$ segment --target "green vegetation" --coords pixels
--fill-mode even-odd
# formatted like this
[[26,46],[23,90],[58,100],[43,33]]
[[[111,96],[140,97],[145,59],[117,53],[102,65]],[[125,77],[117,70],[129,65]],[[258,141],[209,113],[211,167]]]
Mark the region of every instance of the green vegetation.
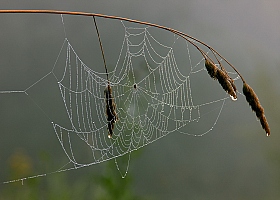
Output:
[[[79,176],[78,178],[68,177],[72,175],[72,173],[63,172],[48,175],[45,177],[40,177],[12,183],[1,185],[0,200],[15,199],[29,200],[36,199],[61,200],[80,199],[111,200],[139,200],[143,198],[136,195],[132,188],[133,180],[131,173],[128,173],[126,177],[122,178],[120,174],[116,168],[114,160],[106,162],[105,167],[97,176],[96,173],[88,174],[83,173],[83,176]],[[9,162],[10,172],[10,179],[21,177],[27,177],[34,173],[32,165],[33,165],[31,158],[22,151],[18,151],[12,155]],[[50,160],[48,154],[41,154],[42,164],[50,165]],[[119,167],[122,168],[127,163],[122,156],[118,161]]]

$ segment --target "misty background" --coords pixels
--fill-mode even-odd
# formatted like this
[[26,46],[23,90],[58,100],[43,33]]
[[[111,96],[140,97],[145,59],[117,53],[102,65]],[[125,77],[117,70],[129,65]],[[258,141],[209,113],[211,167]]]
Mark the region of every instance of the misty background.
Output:
[[[280,180],[279,113],[279,100],[280,28],[278,24],[280,19],[280,2],[275,0],[249,0],[241,1],[201,0],[191,1],[185,0],[163,1],[158,0],[146,1],[119,1],[29,1],[0,2],[1,9],[47,9],[92,12],[125,17],[153,23],[176,29],[195,37],[213,47],[233,64],[255,90],[264,108],[271,130],[271,136],[267,138],[255,116],[241,94],[237,102],[226,104],[218,121],[211,132],[202,137],[192,137],[175,132],[139,150],[137,155],[132,154],[129,173],[133,178],[132,189],[137,195],[153,199],[277,199],[280,195]],[[27,167],[32,175],[56,171],[68,161],[59,144],[48,116],[55,121],[66,119],[63,113],[55,114],[61,103],[55,80],[49,77],[32,88],[34,96],[29,97],[23,93],[0,94],[0,182],[23,177],[25,172],[11,173],[12,165]],[[65,37],[60,15],[36,14],[1,14],[0,49],[0,91],[24,90],[51,71],[57,58]],[[94,70],[103,72],[101,55],[96,54],[99,47],[91,17],[64,16],[66,35],[83,62],[90,66],[97,66]],[[113,66],[118,55],[122,37],[114,37],[114,32],[106,33],[107,27],[106,20],[97,19],[109,65]],[[62,173],[76,188],[89,181],[80,177],[98,176],[107,163],[102,163],[93,166]],[[56,183],[58,173],[36,179],[46,179],[48,183],[59,190],[65,186]],[[99,188],[96,182],[84,194],[85,198],[90,199],[92,194]],[[0,185],[0,194],[9,190],[13,183],[6,185]],[[116,22],[116,30],[122,33],[120,24]],[[39,104],[40,108],[30,99],[33,98]],[[30,185],[24,184],[18,191]],[[56,102],[55,106],[48,102]],[[115,173],[119,173],[116,168]]]

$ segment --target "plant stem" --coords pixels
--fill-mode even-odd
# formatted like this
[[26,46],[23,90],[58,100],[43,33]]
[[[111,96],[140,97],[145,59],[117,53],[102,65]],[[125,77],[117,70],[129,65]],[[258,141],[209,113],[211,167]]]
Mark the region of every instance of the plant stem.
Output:
[[50,10],[0,10],[0,13],[27,13],[32,14],[30,13],[54,14],[75,15],[86,16],[99,17],[113,19],[131,22],[145,25],[162,29],[169,31],[185,39],[197,48],[201,53],[204,58],[207,58],[204,56],[206,56],[205,52],[192,41],[190,40],[193,40],[205,46],[210,49],[213,53],[215,53],[221,58],[239,75],[243,82],[245,84],[245,80],[235,67],[219,53],[214,49],[210,46],[203,42],[187,34],[180,31],[153,23],[136,20],[117,16],[108,15],[96,13],[80,12],[70,11]]

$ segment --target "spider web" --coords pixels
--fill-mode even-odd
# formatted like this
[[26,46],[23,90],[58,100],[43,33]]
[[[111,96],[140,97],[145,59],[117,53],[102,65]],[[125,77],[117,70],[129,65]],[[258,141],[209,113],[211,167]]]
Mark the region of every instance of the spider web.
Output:
[[[231,98],[221,90],[220,86],[210,79],[204,66],[204,58],[196,48],[187,41],[173,33],[168,33],[168,39],[161,37],[155,38],[163,31],[147,26],[140,26],[136,27],[131,24],[118,21],[123,26],[123,40],[119,50],[119,55],[115,65],[109,72],[109,80],[116,107],[118,120],[115,124],[112,138],[108,138],[107,121],[105,113],[106,104],[104,90],[108,85],[106,73],[95,71],[93,66],[87,66],[78,55],[66,36],[52,71],[24,91],[2,91],[2,93],[21,92],[28,94],[28,90],[49,75],[55,76],[67,118],[67,123],[52,120],[53,129],[62,148],[70,162],[55,172],[60,172],[89,166],[129,154],[127,167],[123,173],[119,168],[120,173],[125,176],[129,168],[130,153],[155,141],[173,132],[196,136],[203,136],[214,128],[218,120],[226,100]],[[190,40],[208,53],[208,49],[199,43]],[[236,81],[238,76],[232,72]],[[195,130],[195,134],[191,132]],[[35,175],[38,177],[43,175]],[[36,105],[40,107],[35,101]]]

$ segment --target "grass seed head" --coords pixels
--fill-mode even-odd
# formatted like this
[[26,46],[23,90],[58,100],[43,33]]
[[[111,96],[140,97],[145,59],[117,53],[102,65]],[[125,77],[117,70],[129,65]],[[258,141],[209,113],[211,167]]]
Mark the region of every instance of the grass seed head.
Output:
[[256,94],[252,88],[246,83],[244,81],[243,86],[243,94],[245,95],[247,102],[248,102],[252,109],[256,114],[257,118],[259,119],[263,129],[266,131],[267,136],[271,135],[270,134],[270,130],[269,125],[266,118],[264,114],[264,110],[260,103],[260,102]]
[[218,79],[219,82],[225,91],[231,96],[233,100],[236,100],[237,98],[236,91],[236,87],[234,83],[234,81],[227,73],[224,68],[220,69],[212,62],[208,59],[205,59],[205,67],[207,70],[207,71],[211,78],[215,79],[216,80]]
[[237,99],[236,90],[236,86],[234,84],[233,79],[230,78],[227,73],[226,73],[222,70],[218,69],[216,74],[216,78],[217,78],[220,84],[223,88],[229,95],[235,99]]
[[112,89],[110,85],[108,84],[104,91],[105,97],[105,101],[106,107],[105,111],[107,118],[108,127],[107,128],[109,133],[108,136],[110,138],[112,137],[113,133],[114,126],[118,119],[118,117],[116,111],[116,105],[114,101],[114,98],[112,94]]
[[216,74],[218,69],[216,65],[212,63],[209,59],[205,59],[205,66],[207,70],[207,71],[211,78],[216,79]]

